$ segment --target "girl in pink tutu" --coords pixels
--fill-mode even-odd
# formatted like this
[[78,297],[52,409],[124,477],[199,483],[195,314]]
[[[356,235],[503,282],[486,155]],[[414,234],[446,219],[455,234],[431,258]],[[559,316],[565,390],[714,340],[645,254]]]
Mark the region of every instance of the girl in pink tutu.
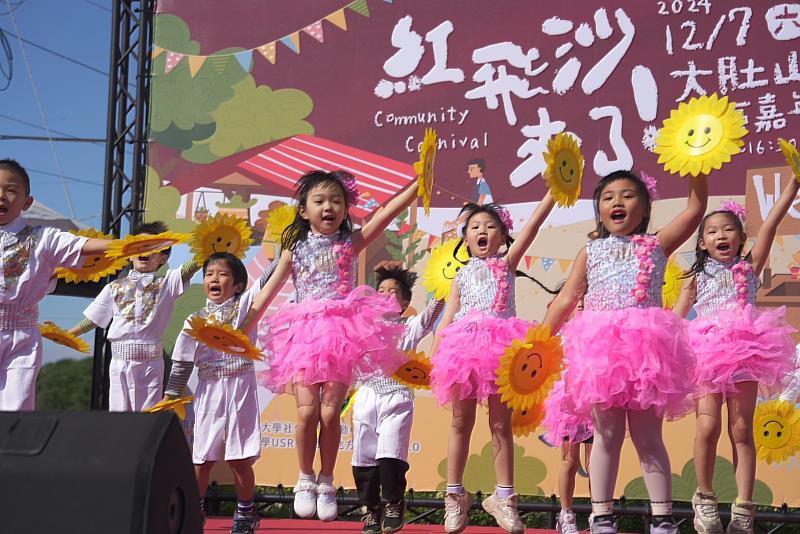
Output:
[[796,368],[794,341],[790,334],[795,330],[786,324],[784,307],[761,310],[755,307],[758,278],[766,262],[779,224],[797,196],[799,182],[791,180],[761,226],[752,250],[746,255],[742,254],[746,239],[742,222],[745,208],[731,201],[705,217],[699,227],[695,260],[675,309],[676,314],[685,318],[693,304],[698,317],[687,324],[688,336],[697,358],[695,379],[699,392],[694,456],[698,487],[692,499],[695,529],[700,533],[721,534],[722,526],[712,485],[717,446],[721,431],[723,403],[728,407],[728,431],[733,449],[737,494],[728,533],[752,533],[754,508],[752,497],[755,479],[756,459],[753,432],[753,419],[759,387],[763,397],[778,396]]
[[587,246],[579,252],[567,282],[546,313],[544,323],[557,332],[582,296],[586,307],[563,326],[564,351],[567,362],[564,382],[570,397],[571,410],[577,415],[591,415],[594,428],[594,443],[590,462],[593,519],[589,527],[592,533],[609,534],[617,532],[613,517],[613,493],[618,471],[622,445],[628,429],[639,458],[653,511],[651,532],[661,534],[678,532],[672,515],[670,463],[662,436],[663,417],[678,417],[691,411],[689,397],[692,387],[693,356],[682,334],[682,321],[661,307],[661,294],[667,257],[690,236],[695,225],[699,223],[707,204],[706,177],[691,179],[687,208],[655,235],[648,234],[652,197],[647,185],[631,171],[617,171],[600,180],[594,192],[596,227]]
[[[495,382],[497,367],[505,348],[518,338],[523,338],[531,324],[515,317],[514,288],[516,268],[553,206],[553,197],[547,193],[514,242],[510,237],[513,222],[505,208],[493,204],[481,205],[471,203],[464,206],[460,218],[466,222],[462,230],[462,241],[468,248],[471,259],[457,274],[453,283],[442,320],[432,348],[431,388],[440,404],[451,403],[453,416],[449,442],[445,510],[445,531],[451,533],[461,532],[467,525],[472,498],[464,489],[462,482],[478,402],[488,404],[490,429],[492,434],[497,482],[496,492],[482,502],[484,509],[494,516],[500,526],[510,532],[522,532],[524,528],[517,511],[517,500],[513,485],[513,438],[511,424],[511,410],[501,402]],[[499,252],[502,246],[506,247],[505,253]]]
[[[295,219],[282,235],[282,252],[275,273],[255,300],[245,326],[252,325],[275,297],[290,273],[296,290],[296,303],[283,305],[276,313],[268,317],[259,332],[259,338],[269,357],[270,369],[261,382],[275,391],[292,391],[296,397],[297,411],[296,441],[300,467],[300,477],[295,489],[294,511],[300,517],[311,517],[316,513],[322,521],[332,521],[339,515],[332,478],[340,441],[340,410],[348,387],[359,374],[373,374],[377,368],[391,373],[407,359],[398,348],[403,325],[385,319],[399,315],[397,300],[377,293],[367,286],[355,287],[359,253],[416,199],[417,183],[412,183],[358,230],[354,230],[347,210],[359,200],[355,177],[344,171],[312,171],[299,178],[295,194],[298,209]],[[321,469],[317,480],[313,470],[318,428]]]

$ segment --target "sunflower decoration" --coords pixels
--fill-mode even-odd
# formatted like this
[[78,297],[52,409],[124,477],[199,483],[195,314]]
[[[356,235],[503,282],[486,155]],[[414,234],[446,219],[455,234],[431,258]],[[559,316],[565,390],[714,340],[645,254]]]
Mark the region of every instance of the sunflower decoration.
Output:
[[43,324],[39,325],[40,332],[43,337],[53,342],[70,348],[79,352],[88,353],[90,348],[85,341],[63,329],[49,321],[45,321]]
[[672,309],[680,296],[681,290],[681,278],[683,275],[683,271],[674,259],[670,259],[667,264],[662,289],[662,306],[666,309]]
[[569,207],[574,205],[580,195],[582,174],[584,165],[584,159],[579,146],[574,137],[565,133],[561,133],[547,142],[547,150],[544,154],[544,158],[547,168],[543,175],[553,197],[558,205]]
[[774,462],[781,463],[793,456],[800,450],[800,412],[794,403],[786,400],[772,400],[758,403],[755,411],[753,429],[758,461],[765,461],[769,464]]
[[434,298],[438,300],[447,300],[452,283],[460,269],[468,263],[469,259],[467,248],[464,244],[456,250],[461,240],[453,238],[446,241],[432,250],[428,261],[423,272],[423,284],[426,290],[434,293]]
[[193,240],[191,242],[192,251],[195,255],[195,260],[198,264],[202,264],[212,254],[220,252],[227,252],[243,259],[249,247],[252,234],[252,230],[243,219],[227,214],[219,213],[212,217],[205,219],[195,227]]
[[709,174],[712,170],[721,168],[723,163],[731,162],[731,157],[739,153],[743,142],[742,138],[747,134],[743,113],[735,108],[735,103],[728,101],[727,97],[719,98],[716,93],[709,96],[704,95],[699,98],[693,98],[687,103],[681,103],[677,110],[672,110],[670,117],[665,120],[657,138],[655,152],[660,155],[658,163],[663,163],[666,171],[684,176],[688,174],[695,177],[701,174]]
[[295,219],[297,212],[297,208],[289,204],[284,204],[276,208],[270,209],[267,215],[267,236],[269,240],[276,243],[280,243],[283,233],[287,227],[289,227]]
[[560,374],[563,356],[560,336],[551,336],[549,326],[538,325],[529,328],[524,340],[515,340],[502,357],[497,372],[496,382],[502,401],[513,410],[525,410],[546,398]]
[[189,328],[184,331],[196,340],[215,350],[257,361],[261,361],[263,357],[262,353],[253,345],[248,336],[239,330],[226,323],[222,323],[215,319],[207,319],[197,316],[188,318]]
[[[68,283],[97,282],[107,276],[116,274],[128,264],[126,258],[110,258],[101,253],[96,255],[85,257],[83,264],[79,267],[72,268],[60,267],[56,268],[55,272],[57,277],[63,279]],[[76,235],[86,237],[90,239],[114,239],[113,235],[103,233],[92,228],[88,229],[70,232]]]
[[106,253],[107,256],[113,258],[127,258],[146,255],[162,251],[175,245],[186,242],[190,239],[192,234],[180,233],[168,231],[157,234],[140,234],[136,235],[130,234],[125,237],[126,238],[114,240]]
[[356,400],[359,389],[352,386],[348,389],[346,394],[345,399],[340,410],[340,418],[344,418],[347,412],[351,410]]
[[418,162],[414,163],[414,169],[417,175],[418,183],[418,194],[423,200],[423,205],[426,215],[430,215],[430,203],[433,190],[434,176],[433,172],[437,148],[437,135],[434,129],[426,128],[420,151],[420,158]]
[[185,420],[186,414],[186,405],[190,404],[194,399],[193,395],[190,396],[185,396],[173,399],[165,399],[158,402],[158,403],[147,409],[143,410],[144,413],[154,413],[173,410],[181,421]]
[[792,169],[796,180],[800,181],[800,155],[796,146],[782,138],[779,138],[778,140],[781,151],[786,159],[787,163]]
[[539,402],[528,408],[521,410],[513,410],[511,421],[512,431],[515,437],[524,437],[535,431],[538,426],[542,423],[545,414],[544,403]]
[[397,381],[412,388],[423,389],[430,389],[430,375],[433,367],[431,362],[424,353],[415,351],[412,349],[406,352],[409,358],[406,362],[399,367],[392,376]]

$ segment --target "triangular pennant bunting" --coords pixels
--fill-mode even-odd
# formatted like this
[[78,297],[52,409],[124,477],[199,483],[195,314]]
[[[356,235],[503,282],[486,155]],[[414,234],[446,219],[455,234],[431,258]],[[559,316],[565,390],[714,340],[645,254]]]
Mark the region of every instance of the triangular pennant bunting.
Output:
[[327,20],[342,30],[347,32],[347,25],[345,13],[344,9],[341,9],[324,18]]
[[303,31],[318,41],[322,43],[324,42],[324,38],[322,24],[320,20],[304,28]]
[[168,51],[167,54],[165,66],[165,74],[171,72],[178,64],[184,56],[184,54],[170,51]]
[[548,271],[555,261],[555,258],[542,258],[542,264],[545,271]]
[[252,50],[240,52],[235,54],[235,57],[245,72],[249,72],[252,67]]
[[562,272],[566,272],[570,267],[570,266],[573,261],[574,260],[566,259],[559,259],[559,265],[562,271]]
[[165,51],[164,49],[156,45],[153,46],[152,54],[152,58],[154,59],[159,56],[159,55]]
[[207,56],[188,56],[188,62],[191,78],[195,77],[198,72],[207,59]]
[[528,269],[530,269],[532,263],[535,258],[534,256],[525,256],[525,261]]
[[277,63],[276,62],[276,42],[272,42],[258,47],[258,51],[262,54],[263,57],[273,64]]
[[299,33],[295,32],[294,34],[281,38],[280,42],[297,54],[300,54]]
[[365,17],[370,17],[368,6],[366,0],[355,0],[346,7]]

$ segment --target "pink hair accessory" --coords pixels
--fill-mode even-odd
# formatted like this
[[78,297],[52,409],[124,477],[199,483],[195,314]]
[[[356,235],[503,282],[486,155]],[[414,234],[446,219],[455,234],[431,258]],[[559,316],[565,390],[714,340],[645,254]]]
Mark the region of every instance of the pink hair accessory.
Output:
[[641,180],[645,185],[650,197],[651,201],[656,200],[660,198],[657,189],[657,179],[644,172],[641,172]]
[[509,212],[505,207],[499,206],[496,210],[497,214],[509,233],[513,230],[513,222]]
[[349,174],[341,173],[336,173],[337,177],[341,183],[346,193],[348,199],[348,203],[352,206],[357,205],[360,194],[355,177]]
[[720,211],[726,211],[732,213],[736,216],[743,221],[745,220],[747,211],[746,212],[746,208],[737,202],[732,200],[727,201],[722,203],[719,208]]

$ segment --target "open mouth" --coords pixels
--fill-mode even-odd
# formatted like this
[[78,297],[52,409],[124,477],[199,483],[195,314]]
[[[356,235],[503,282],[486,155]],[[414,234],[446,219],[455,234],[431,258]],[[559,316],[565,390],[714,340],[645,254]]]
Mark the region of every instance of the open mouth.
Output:
[[321,219],[325,222],[334,222],[335,220],[335,216],[333,215],[324,215]]
[[484,236],[480,237],[479,237],[477,242],[478,246],[482,248],[487,246],[488,244],[488,237]]
[[208,291],[210,296],[213,297],[218,297],[222,294],[222,290],[220,285],[215,283],[213,283],[209,285]]
[[137,260],[141,262],[147,262],[149,261],[151,256],[149,255],[142,255],[137,257]]
[[702,148],[709,144],[711,141],[711,139],[709,137],[704,143],[698,146],[691,144],[687,139],[686,144],[686,145],[692,148],[697,149]]
[[719,243],[717,246],[717,250],[720,252],[726,252],[730,251],[731,247],[729,243]]
[[621,209],[616,209],[611,211],[610,218],[615,222],[620,222],[624,221],[626,217],[626,213],[625,210]]
[[8,212],[8,208],[5,206],[0,206],[0,215],[6,215]]

